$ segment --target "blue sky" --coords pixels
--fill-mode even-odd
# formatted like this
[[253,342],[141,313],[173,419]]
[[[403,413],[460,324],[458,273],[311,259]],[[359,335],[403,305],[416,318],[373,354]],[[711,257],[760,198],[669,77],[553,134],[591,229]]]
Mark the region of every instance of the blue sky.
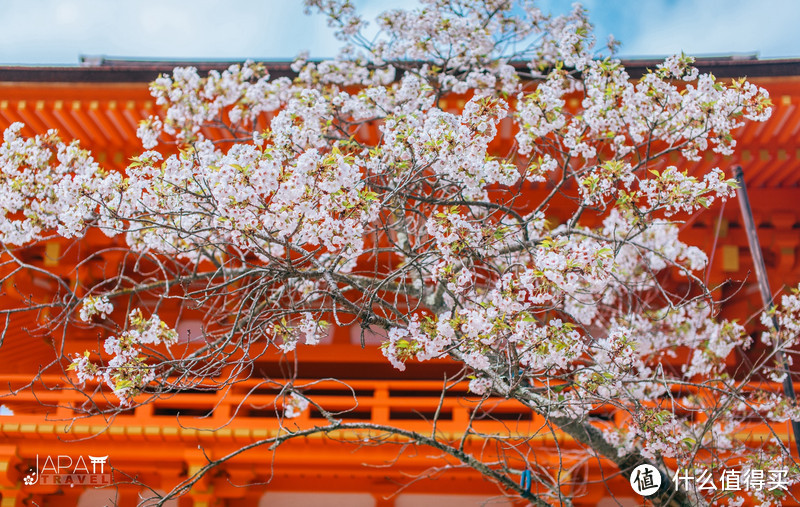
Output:
[[[312,57],[334,56],[338,45],[320,16],[304,16],[301,0],[0,0],[3,14],[0,18],[0,64],[76,64],[80,55],[102,55],[114,57],[200,59],[291,59],[301,51],[309,50]],[[660,56],[683,51],[696,55],[745,54],[758,53],[761,58],[800,57],[800,0],[584,0],[601,40],[610,33],[623,42],[621,56]],[[355,0],[370,19],[384,9],[410,4],[399,0]],[[542,0],[542,6],[549,12],[569,11],[570,1]]]

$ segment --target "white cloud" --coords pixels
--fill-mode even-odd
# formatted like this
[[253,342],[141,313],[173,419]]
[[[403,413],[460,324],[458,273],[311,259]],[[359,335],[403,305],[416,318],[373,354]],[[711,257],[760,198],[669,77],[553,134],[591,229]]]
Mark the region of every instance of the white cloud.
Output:
[[800,56],[800,38],[797,23],[800,18],[800,3],[795,0],[707,0],[701,1],[678,0],[663,2],[638,2],[641,7],[636,33],[630,40],[624,41],[623,52],[627,54],[650,55],[662,55],[676,53],[682,50],[690,54],[712,54],[757,53],[762,57]]
[[279,1],[229,0],[223,3],[211,0],[152,0],[107,2],[99,0],[73,0],[65,4],[57,0],[47,0],[35,3],[22,0],[4,1],[4,14],[0,20],[0,61],[24,63],[77,63],[79,54],[93,54],[145,58],[241,59],[245,58],[290,59],[305,48],[321,56],[332,56],[339,45],[321,16],[304,16],[301,1]]

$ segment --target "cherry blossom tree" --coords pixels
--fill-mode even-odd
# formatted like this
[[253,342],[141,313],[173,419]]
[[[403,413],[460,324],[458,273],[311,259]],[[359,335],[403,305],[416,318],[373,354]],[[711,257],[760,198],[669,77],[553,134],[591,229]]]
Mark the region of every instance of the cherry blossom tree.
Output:
[[[578,5],[569,15],[547,16],[529,1],[424,0],[420,8],[383,12],[372,29],[346,1],[306,0],[309,9],[324,12],[344,45],[340,58],[321,62],[295,61],[296,78],[271,78],[265,66],[249,62],[201,77],[194,68],[179,68],[151,83],[151,92],[166,113],[143,122],[138,131],[144,150],[122,174],[105,168],[75,143],[64,143],[54,131],[34,138],[21,138],[19,123],[6,130],[0,153],[0,232],[6,266],[34,270],[17,253],[54,236],[79,239],[94,230],[125,240],[125,260],[111,277],[93,286],[61,284],[50,301],[28,303],[29,312],[47,308],[52,327],[90,327],[105,332],[105,348],[61,359],[76,385],[98,379],[125,410],[186,389],[223,386],[254,375],[251,364],[267,351],[317,345],[331,326],[359,325],[383,334],[382,354],[400,371],[410,362],[447,357],[464,364],[461,376],[475,396],[512,398],[547,421],[540,431],[565,433],[581,446],[583,459],[606,459],[628,478],[636,465],[653,464],[666,479],[651,499],[656,505],[693,505],[724,500],[724,494],[671,480],[677,469],[737,467],[744,471],[794,466],[791,454],[779,437],[757,442],[741,432],[746,422],[780,423],[799,414],[781,395],[750,387],[786,374],[775,362],[776,353],[795,344],[800,326],[800,295],[787,295],[773,314],[781,323],[780,331],[767,331],[761,339],[772,347],[747,371],[731,371],[725,360],[752,341],[740,323],[718,319],[719,299],[700,277],[709,260],[704,252],[679,240],[680,218],[735,195],[736,185],[719,169],[693,177],[673,166],[657,172],[653,162],[675,152],[691,162],[707,151],[730,155],[737,145],[732,132],[745,121],[765,121],[771,113],[768,93],[742,79],[726,84],[697,71],[690,56],[676,55],[634,80],[610,49],[598,49],[585,11]],[[371,436],[389,433],[439,449],[498,483],[506,494],[540,505],[571,503],[560,482],[530,465],[534,488],[519,486],[520,461],[482,462],[443,436],[341,420],[289,378],[271,378],[287,422],[284,434],[259,445],[274,445],[297,436],[350,428]],[[169,300],[204,317],[202,346],[180,347],[174,322],[163,321],[158,309]],[[298,431],[287,423],[312,405],[326,416],[327,424]],[[513,122],[515,145],[505,154],[492,147],[502,119]],[[440,102],[453,95],[466,97],[460,113],[444,111]],[[214,462],[169,494],[179,495],[220,462]],[[762,501],[779,503],[786,490],[758,491]],[[210,126],[226,132],[227,139],[211,141],[202,132]],[[556,202],[572,211],[557,222],[549,214]],[[510,450],[509,435],[481,435]],[[679,350],[689,350],[683,367],[670,360]],[[597,422],[598,409],[625,417]],[[273,115],[265,129],[257,125],[265,112]],[[377,124],[377,139],[364,133]],[[675,278],[688,290],[676,291]]]

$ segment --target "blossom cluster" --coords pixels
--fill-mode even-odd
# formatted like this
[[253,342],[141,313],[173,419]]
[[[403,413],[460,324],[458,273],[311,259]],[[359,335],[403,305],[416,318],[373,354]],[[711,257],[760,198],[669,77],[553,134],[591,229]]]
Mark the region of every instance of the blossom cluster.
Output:
[[782,352],[789,350],[796,346],[800,337],[800,286],[793,288],[789,294],[782,295],[778,305],[770,308],[760,315],[760,321],[767,330],[761,334],[761,342],[777,352],[771,361],[774,365],[774,370],[770,376],[774,381],[782,382],[787,374],[788,369],[793,363],[792,354],[783,355]]
[[104,296],[95,297],[89,296],[83,299],[83,304],[80,310],[80,318],[85,322],[91,322],[94,316],[100,315],[100,319],[104,319],[113,312],[114,307],[112,303],[110,303],[108,297]]
[[309,403],[305,397],[296,393],[293,393],[287,397],[284,407],[284,411],[285,417],[290,419],[299,417],[308,407]]
[[99,202],[110,199],[123,178],[117,173],[106,171],[95,161],[87,151],[80,149],[76,141],[66,145],[54,131],[28,139],[22,137],[19,132],[23,127],[23,123],[14,123],[4,132],[3,142],[0,146],[0,242],[15,245],[24,245],[54,232],[63,237],[70,238],[83,235],[88,224],[95,220]]
[[90,360],[91,355],[89,351],[75,357],[69,366],[69,370],[74,370],[80,382],[94,379],[103,380],[113,391],[123,405],[130,405],[135,397],[151,382],[156,378],[156,368],[148,362],[142,354],[142,347],[156,347],[162,345],[169,347],[177,342],[178,334],[155,314],[146,320],[140,309],[135,309],[128,316],[128,329],[118,336],[109,336],[104,342],[104,352],[111,357],[106,364],[97,364]]

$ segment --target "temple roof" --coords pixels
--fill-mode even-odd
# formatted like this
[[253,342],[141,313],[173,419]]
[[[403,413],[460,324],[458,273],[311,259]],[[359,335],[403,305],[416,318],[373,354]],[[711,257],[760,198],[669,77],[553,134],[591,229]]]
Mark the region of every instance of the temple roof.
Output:
[[[72,66],[0,66],[0,82],[125,83],[143,83],[150,82],[163,73],[170,73],[176,66],[192,66],[202,73],[212,70],[222,70],[233,64],[240,64],[245,60],[161,60],[129,59],[100,56],[82,56],[79,64]],[[761,60],[751,55],[743,56],[701,57],[696,59],[695,64],[702,73],[710,72],[719,78],[736,78],[744,76],[750,78],[800,76],[800,59],[767,59]],[[631,77],[638,77],[662,62],[664,58],[648,57],[622,60]],[[290,69],[291,61],[262,61],[268,67],[272,76],[276,77],[297,75]],[[514,65],[524,69],[524,63],[518,62]]]

